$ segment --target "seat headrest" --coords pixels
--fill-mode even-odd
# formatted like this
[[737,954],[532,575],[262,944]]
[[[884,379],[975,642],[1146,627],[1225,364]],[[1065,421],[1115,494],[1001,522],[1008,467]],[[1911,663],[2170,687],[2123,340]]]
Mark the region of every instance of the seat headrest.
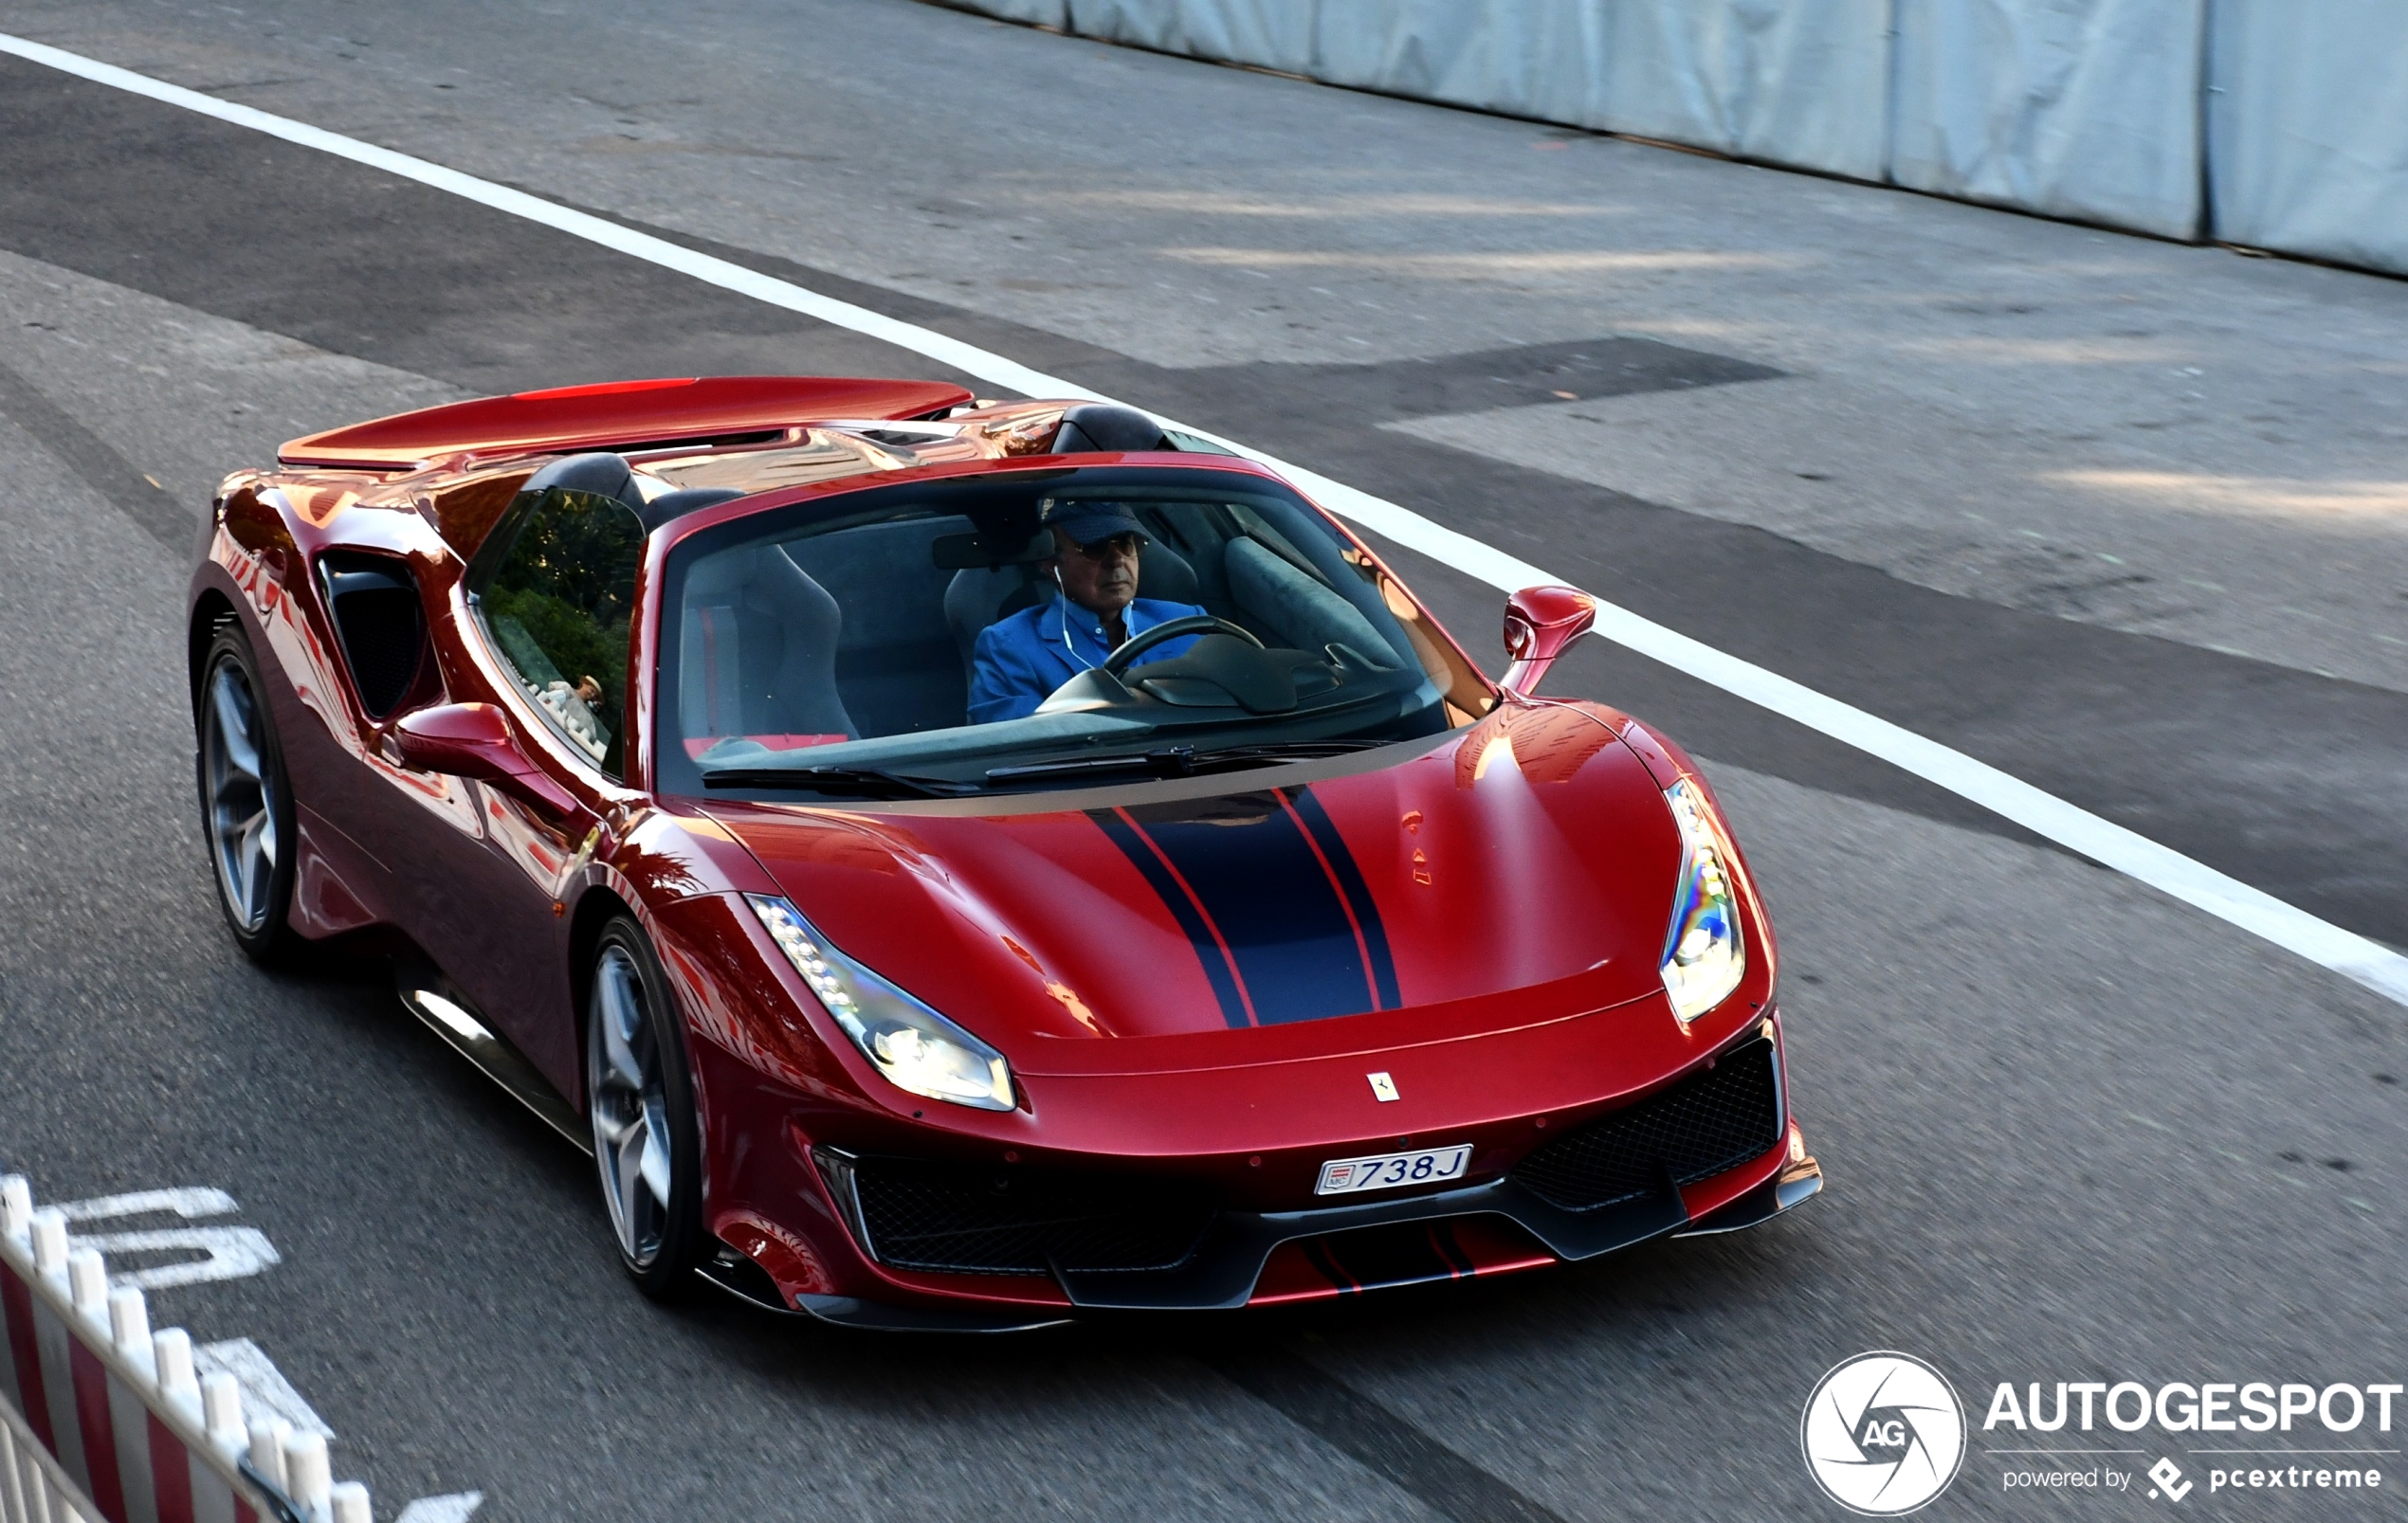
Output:
[[1006,529],[1000,532],[958,534],[937,536],[930,544],[931,558],[935,568],[953,571],[975,570],[1031,563],[1049,558],[1055,549],[1050,532],[1045,531],[1025,536]]
[[627,460],[614,453],[595,452],[562,458],[540,469],[520,490],[536,493],[559,488],[611,498],[640,511],[644,501]]
[[1094,452],[1136,452],[1163,451],[1175,448],[1157,422],[1132,408],[1104,404],[1086,404],[1067,409],[1052,447],[1053,454]]
[[639,514],[648,532],[679,517],[745,495],[740,489],[725,487],[698,487],[676,490],[660,495],[641,506]]

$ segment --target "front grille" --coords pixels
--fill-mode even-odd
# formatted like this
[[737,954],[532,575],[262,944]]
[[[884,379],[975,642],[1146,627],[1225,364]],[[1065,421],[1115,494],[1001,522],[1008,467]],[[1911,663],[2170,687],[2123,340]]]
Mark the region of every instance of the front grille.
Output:
[[871,1253],[885,1264],[905,1269],[975,1274],[1167,1270],[1187,1263],[1213,1215],[1213,1204],[1200,1193],[1158,1181],[936,1165],[899,1160],[863,1159],[853,1169],[856,1200]]
[[1772,1148],[1780,1136],[1779,1084],[1773,1042],[1760,1036],[1721,1055],[1711,1069],[1534,1151],[1511,1170],[1511,1177],[1552,1205],[1570,1210],[1589,1209],[1636,1198],[1661,1188],[1668,1172],[1674,1185],[1688,1185],[1742,1164]]

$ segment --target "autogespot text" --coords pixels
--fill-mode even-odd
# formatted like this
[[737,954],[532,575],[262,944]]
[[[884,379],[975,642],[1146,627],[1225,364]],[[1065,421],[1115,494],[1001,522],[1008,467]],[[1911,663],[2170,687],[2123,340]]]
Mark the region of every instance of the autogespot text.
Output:
[[2288,1432],[2312,1415],[2326,1432],[2352,1433],[2372,1423],[2371,1432],[2392,1431],[2394,1399],[2408,1387],[2399,1384],[2310,1386],[2264,1382],[2191,1384],[2174,1381],[2152,1389],[2137,1382],[2055,1382],[2052,1401],[2043,1403],[2043,1385],[2032,1382],[2021,1399],[2014,1383],[1998,1383],[1983,1424],[1984,1431],[2094,1431],[2100,1416],[2111,1429],[2128,1434],[2153,1425],[2165,1432]]
[[[2375,1490],[2383,1484],[2376,1458],[2390,1449],[2378,1442],[2356,1454],[2347,1447],[2289,1451],[2289,1443],[2344,1435],[2388,1435],[2393,1430],[2395,1399],[2406,1389],[2401,1384],[2327,1385],[2267,1382],[2172,1382],[2150,1387],[2137,1381],[1998,1384],[1982,1425],[1993,1436],[2108,1430],[2127,1436],[2148,1430],[2203,1437],[2187,1444],[2189,1464],[2204,1467],[2207,1492]],[[2136,1477],[2104,1460],[2092,1467],[2034,1465],[2002,1472],[2002,1489],[2067,1493],[2128,1492]],[[2167,1456],[2146,1471],[2150,1496],[2180,1500],[2193,1490],[2195,1475]],[[2267,1448],[2251,1448],[2246,1435],[2296,1435],[2266,1439]],[[2203,1436],[2234,1434],[2224,1444]]]

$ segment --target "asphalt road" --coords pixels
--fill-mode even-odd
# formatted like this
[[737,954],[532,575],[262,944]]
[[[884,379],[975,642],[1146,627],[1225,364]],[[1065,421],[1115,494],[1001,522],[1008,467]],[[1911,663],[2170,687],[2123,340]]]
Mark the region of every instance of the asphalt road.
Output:
[[[1139,1319],[997,1343],[855,1338],[714,1303],[660,1311],[619,1285],[585,1166],[401,1013],[372,969],[265,975],[239,959],[217,921],[193,825],[179,626],[192,526],[215,477],[306,429],[465,394],[628,374],[763,371],[942,373],[921,359],[320,155],[15,62],[0,68],[0,814],[14,854],[0,886],[0,1157],[51,1200],[187,1184],[228,1189],[283,1260],[262,1275],[157,1291],[154,1319],[258,1341],[337,1434],[336,1464],[381,1500],[481,1490],[480,1518],[1564,1518],[1819,1515],[1796,1449],[1798,1405],[1836,1359],[1888,1346],[1933,1359],[1977,1405],[1997,1380],[2398,1380],[2408,1362],[2400,1176],[2408,1166],[2408,1036],[2399,1008],[1840,748],[1595,641],[1550,682],[1659,720],[1709,759],[1781,927],[1798,1109],[1833,1186],[1814,1208],[1765,1229],[1469,1289],[1203,1324]],[[538,7],[437,4],[391,14],[319,0],[210,7],[0,4],[1,27],[435,158],[631,222],[1249,440],[1451,523],[1676,626],[1948,742],[2363,933],[2408,944],[2407,285],[2193,250],[1072,42],[904,3]],[[1969,1517],[2162,1504],[2006,1495],[1980,1440],[1943,1510]],[[1450,626],[1494,658],[1494,591],[1405,556]],[[2367,1497],[2289,1496],[2284,1515],[2399,1515],[2400,1487]]]

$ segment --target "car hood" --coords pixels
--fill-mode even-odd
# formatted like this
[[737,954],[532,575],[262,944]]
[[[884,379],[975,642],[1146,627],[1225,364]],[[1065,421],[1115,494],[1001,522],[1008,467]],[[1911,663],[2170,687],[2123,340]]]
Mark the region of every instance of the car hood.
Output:
[[1241,1061],[1247,1033],[1336,1022],[1372,1044],[1408,1026],[1438,1040],[1470,1024],[1552,1019],[1662,992],[1658,970],[1679,861],[1679,835],[1654,777],[1600,716],[1567,705],[1502,711],[1417,752],[1399,747],[1346,762],[1082,792],[866,809],[715,801],[707,807],[833,945],[994,1043],[1023,1072],[1094,1071],[1104,1047],[1216,1036],[1214,1061]]

